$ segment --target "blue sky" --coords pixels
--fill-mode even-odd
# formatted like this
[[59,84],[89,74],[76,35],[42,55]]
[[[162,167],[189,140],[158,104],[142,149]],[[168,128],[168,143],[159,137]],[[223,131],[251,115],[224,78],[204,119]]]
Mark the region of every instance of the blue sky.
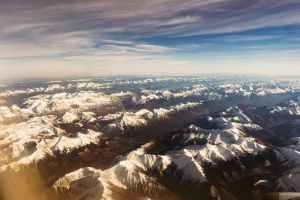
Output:
[[118,0],[88,0],[84,1],[66,0],[61,1],[31,0],[1,0],[0,5],[0,78],[60,77],[83,76],[128,75],[200,75],[206,73],[252,73],[282,75],[300,75],[300,0],[287,0],[283,1],[271,0],[160,0],[145,1],[135,0],[122,1]]

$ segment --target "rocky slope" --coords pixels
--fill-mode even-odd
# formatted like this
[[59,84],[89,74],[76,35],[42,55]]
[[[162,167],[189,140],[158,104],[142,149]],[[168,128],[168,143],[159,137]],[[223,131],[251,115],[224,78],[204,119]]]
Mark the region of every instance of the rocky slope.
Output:
[[[6,183],[1,189],[1,198],[12,199],[18,198],[29,199],[200,199],[246,199],[256,199],[263,194],[274,191],[298,191],[300,154],[299,92],[300,87],[284,82],[217,83],[211,85],[212,81],[222,82],[226,80],[188,78],[152,79],[108,81],[84,80],[72,80],[64,82],[45,82],[32,85],[28,88],[4,89],[0,96],[6,102],[0,108],[0,180]],[[9,100],[17,104],[9,105]]]

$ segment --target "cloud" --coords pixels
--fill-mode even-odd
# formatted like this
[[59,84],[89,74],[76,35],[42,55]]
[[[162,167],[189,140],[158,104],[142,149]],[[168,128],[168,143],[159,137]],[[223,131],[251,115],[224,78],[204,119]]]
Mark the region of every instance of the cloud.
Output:
[[16,1],[6,1],[7,6],[1,6],[1,19],[0,23],[3,28],[2,33],[8,35],[13,34],[24,33],[25,37],[30,35],[37,36],[40,34],[55,34],[61,32],[86,31],[91,32],[93,37],[107,37],[112,35],[122,37],[120,34],[132,34],[133,36],[146,37],[165,35],[194,35],[212,33],[233,32],[266,27],[278,26],[290,24],[299,24],[300,20],[299,11],[300,5],[299,1],[292,0],[288,1],[257,0],[251,1],[229,0],[202,0],[204,1],[190,0],[183,1],[177,0],[145,1],[131,0],[126,1],[110,0],[102,0],[101,2],[93,0],[85,1],[71,1],[67,2],[53,1],[48,2],[44,1],[24,0],[21,5]]
[[103,53],[110,53],[114,52],[119,54],[122,53],[161,53],[170,52],[176,50],[175,48],[165,47],[167,46],[149,44],[143,43],[133,43],[130,45],[118,45],[108,44],[110,45],[105,44],[100,46],[99,48],[100,50],[99,51]]
[[147,1],[128,0],[128,1],[107,0],[97,1],[92,0],[88,1],[69,1],[69,3],[57,1],[53,1],[46,3],[43,1],[25,0],[21,5],[16,1],[7,1],[6,6],[1,6],[1,27],[4,27],[1,32],[8,35],[15,33],[25,33],[23,36],[46,34],[54,34],[58,32],[87,31],[92,32],[100,37],[112,34],[117,36],[120,32],[134,35],[141,34],[145,37],[164,35],[193,35],[209,33],[215,33],[247,30],[261,27],[291,24],[300,22],[300,18],[298,14],[299,5],[298,1],[276,2],[269,0],[255,0],[250,2],[237,0],[206,0],[202,1],[192,0],[183,1],[175,0]]
[[[87,64],[95,66],[113,66],[113,63],[119,66],[127,62],[134,63],[137,68],[138,63],[145,65],[150,62],[149,66],[155,65],[168,66],[182,64],[192,64],[182,57],[180,62],[176,53],[181,51],[211,48],[218,48],[217,42],[221,40],[229,42],[250,41],[262,41],[274,39],[278,39],[277,36],[262,35],[256,36],[251,35],[243,36],[235,32],[263,28],[300,24],[300,0],[279,1],[269,0],[184,0],[169,0],[151,1],[129,0],[125,1],[117,0],[90,0],[82,1],[78,0],[62,1],[26,0],[21,1],[13,0],[2,0],[0,4],[0,60],[0,67],[4,69],[9,66],[25,66],[31,69],[30,64],[39,67],[57,65],[65,69],[68,66],[86,66]],[[221,36],[215,41],[202,41],[198,43],[191,41],[187,44],[174,44],[152,43],[148,39],[146,43],[144,38],[161,37],[172,37],[176,39],[180,37],[221,33],[235,33],[236,36]],[[207,52],[213,54],[219,52],[209,51]]]
[[218,39],[226,42],[244,42],[251,41],[249,42],[253,41],[268,40],[277,38],[280,36],[245,36],[233,35],[235,36],[231,36],[221,37]]

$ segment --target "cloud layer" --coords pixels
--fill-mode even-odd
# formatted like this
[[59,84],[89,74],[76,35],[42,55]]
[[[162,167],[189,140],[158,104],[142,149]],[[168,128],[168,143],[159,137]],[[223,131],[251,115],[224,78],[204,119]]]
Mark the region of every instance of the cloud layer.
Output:
[[[84,1],[74,0],[54,1],[38,0],[1,0],[0,5],[0,69],[7,73],[8,67],[16,68],[32,64],[39,65],[48,65],[71,66],[78,66],[84,64],[107,66],[119,65],[121,61],[136,65],[156,65],[161,61],[161,67],[170,66],[176,62],[176,64],[191,64],[199,63],[197,59],[191,61],[179,58],[178,53],[189,52],[193,49],[203,51],[207,48],[205,44],[216,44],[221,41],[230,43],[274,40],[278,36],[268,35],[236,35],[222,36],[216,41],[207,40],[199,44],[190,43],[178,45],[152,43],[150,38],[182,38],[190,36],[213,34],[235,33],[250,30],[272,27],[286,27],[290,25],[298,26],[300,22],[300,0],[279,1],[269,0],[185,0],[156,0],[150,1],[130,0],[126,1],[114,0],[92,0]],[[284,29],[285,35],[294,30]],[[44,66],[40,66],[35,68],[41,70]],[[294,42],[299,42],[298,38],[294,38]],[[224,45],[219,47],[223,49]]]

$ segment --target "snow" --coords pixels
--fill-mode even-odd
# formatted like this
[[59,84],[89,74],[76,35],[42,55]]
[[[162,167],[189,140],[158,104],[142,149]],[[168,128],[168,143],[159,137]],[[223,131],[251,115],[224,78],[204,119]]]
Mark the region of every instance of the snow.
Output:
[[83,112],[79,115],[82,115],[80,117],[83,119],[95,118],[96,116],[97,115],[93,112]]
[[0,97],[9,97],[22,95],[26,94],[29,95],[27,94],[32,94],[42,92],[46,89],[44,88],[41,87],[37,88],[29,88],[25,90],[7,90],[3,92],[0,93]]
[[[103,134],[91,131],[87,134],[78,133],[77,137],[73,138],[68,138],[62,135],[53,139],[45,139],[39,142],[37,140],[37,149],[34,150],[34,152],[27,152],[27,154],[24,154],[24,147],[23,145],[23,149],[19,149],[23,143],[28,141],[32,141],[32,138],[27,137],[22,139],[22,142],[12,143],[11,145],[13,149],[12,153],[11,153],[13,157],[19,155],[23,153],[22,157],[19,156],[13,160],[6,163],[0,167],[0,172],[7,170],[8,166],[14,171],[18,171],[24,166],[31,164],[36,164],[47,156],[54,157],[54,152],[58,150],[58,151],[66,153],[70,152],[74,149],[82,146],[92,144],[90,143],[98,144],[102,135]],[[3,152],[9,158],[9,151]]]
[[146,175],[144,171],[142,171],[138,170],[136,166],[132,163],[129,161],[121,161],[118,165],[113,168],[113,173],[111,177],[111,182],[116,186],[121,187],[132,193],[134,195],[141,195],[141,194],[138,193],[143,193],[142,195],[151,197],[154,199],[160,199],[164,196],[166,195],[166,189],[157,182],[152,178],[151,177]]
[[134,113],[131,113],[125,112],[120,122],[120,124],[123,124],[123,126],[131,126],[146,125],[147,121],[142,117],[140,117]]
[[5,106],[0,107],[0,124],[6,124],[17,123],[21,121],[24,121],[28,118],[26,117],[28,113],[27,113],[23,110],[18,107],[19,106],[14,105],[10,108]]
[[218,123],[228,123],[229,122],[226,118],[220,117],[216,118],[213,119],[211,118],[213,120],[208,120],[210,121]]
[[174,163],[175,163],[177,167],[183,171],[186,177],[183,179],[190,179],[191,177],[205,183],[206,179],[203,168],[201,166],[194,158],[194,157],[193,153],[187,150],[183,150],[179,152],[178,151],[175,157],[174,154],[169,155]]
[[100,119],[103,120],[109,120],[114,121],[106,126],[106,130],[111,131],[118,129],[123,133],[124,133],[125,127],[137,127],[146,126],[149,122],[162,120],[166,119],[170,119],[171,115],[196,106],[201,104],[201,102],[199,103],[194,103],[188,102],[185,104],[181,104],[173,106],[172,106],[168,109],[162,108],[158,109],[154,109],[153,112],[150,111],[146,109],[142,109],[136,112],[124,112],[122,115],[121,113],[111,114],[105,116]]
[[109,95],[105,95],[104,93],[89,91],[82,91],[75,93],[67,93],[65,92],[61,93],[57,93],[53,95],[45,94],[38,95],[31,97],[23,103],[28,107],[22,110],[27,110],[27,112],[36,113],[42,113],[46,114],[55,111],[63,111],[70,110],[71,105],[78,105],[79,107],[78,109],[83,111],[88,110],[91,108],[107,105],[113,103],[118,99],[112,100]]
[[58,194],[65,193],[63,192],[67,191],[65,195],[67,195],[69,199],[79,200],[80,199],[102,199],[102,194],[104,189],[102,184],[101,183],[101,173],[100,171],[90,167],[86,167],[88,168],[83,168],[65,175],[65,176],[61,178],[54,183],[53,187]]
[[256,185],[266,185],[266,186],[270,184],[270,182],[266,180],[260,180],[255,183],[253,184]]
[[292,115],[300,116],[300,108],[296,102],[292,101],[293,102],[288,103],[286,107],[280,106],[270,106],[266,109],[268,109],[270,113],[283,113],[287,114]]
[[165,118],[169,118],[168,115],[171,111],[166,109],[161,108],[159,109],[154,109],[153,113],[154,113],[153,115],[155,119]]
[[91,143],[98,144],[102,135],[102,133],[91,131],[87,134],[78,133],[76,137],[72,138],[67,137],[63,136],[60,136],[53,140],[49,143],[47,145],[52,151],[57,150],[61,151],[70,152],[74,149],[83,146],[87,145]]
[[77,116],[77,115],[74,114],[69,112],[66,112],[61,118],[60,120],[65,123],[71,123],[79,119]]
[[300,152],[296,151],[293,150],[285,147],[274,147],[274,152],[275,152],[277,157],[280,162],[284,162],[283,163],[282,165],[290,167],[295,167],[300,165]]
[[58,90],[63,90],[64,88],[64,87],[58,84],[54,84],[52,85],[48,85],[48,86],[45,91],[46,92],[52,92]]
[[185,148],[192,151],[196,154],[200,155],[199,159],[203,159],[208,162],[212,162],[214,163],[223,160],[223,161],[232,159],[236,156],[245,155],[245,153],[253,154],[254,155],[262,151],[266,148],[265,146],[257,143],[254,138],[246,137],[242,134],[231,131],[226,129],[222,130],[206,130],[193,125],[189,127],[190,132],[183,135],[182,143],[189,143],[194,140],[201,139],[207,141],[207,144],[203,145],[195,145]]
[[138,115],[148,120],[151,120],[152,119],[154,114],[150,111],[146,109],[142,109],[137,112],[135,113]]
[[[162,121],[166,119],[172,119],[172,115],[194,108],[202,104],[199,100],[214,99],[222,99],[236,95],[246,99],[251,95],[256,94],[260,96],[290,92],[291,88],[274,86],[274,83],[262,82],[246,84],[242,83],[197,85],[197,81],[220,79],[198,78],[168,78],[162,77],[137,80],[118,80],[95,83],[90,80],[74,80],[65,87],[59,82],[52,82],[46,87],[10,90],[0,93],[0,97],[20,96],[25,94],[30,97],[24,100],[21,108],[16,105],[9,107],[0,107],[0,147],[4,150],[0,152],[1,172],[9,168],[15,171],[21,170],[25,165],[36,164],[47,157],[70,153],[79,148],[89,145],[99,145],[103,134],[89,129],[86,133],[74,133],[71,138],[67,132],[59,128],[61,122],[66,123],[73,123],[78,120],[87,121],[101,120],[108,130],[118,130],[122,133],[127,128],[137,128],[145,126],[154,121]],[[114,195],[113,189],[117,187],[125,189],[124,193],[132,195],[138,199],[163,199],[166,189],[155,179],[158,177],[168,181],[172,181],[172,177],[182,173],[181,187],[185,187],[184,183],[199,184],[208,181],[203,168],[207,164],[217,165],[221,162],[226,162],[250,155],[254,156],[269,148],[263,145],[255,139],[247,136],[244,130],[261,131],[261,127],[255,124],[237,107],[232,107],[224,111],[220,112],[218,116],[206,118],[209,122],[216,123],[220,130],[208,130],[192,125],[180,135],[182,140],[179,147],[162,155],[147,154],[146,145],[118,158],[120,162],[106,170],[100,170],[89,167],[80,169],[69,173],[55,182],[53,186],[58,193],[66,193],[70,199],[113,199]],[[289,146],[274,149],[279,161],[289,168],[278,181],[278,186],[282,186],[288,189],[299,190],[299,178],[300,152],[299,137],[295,137],[288,140]],[[100,89],[127,84],[134,84],[143,85],[141,88],[151,88],[144,85],[146,83],[163,83],[167,81],[182,82],[192,80],[196,85],[174,89],[142,90],[137,95],[125,88],[123,92],[108,93],[99,92]],[[295,101],[290,101],[284,106],[273,106],[268,108],[270,112],[286,113],[290,115],[299,115],[299,99]],[[123,102],[124,99],[133,99],[135,104],[149,103],[149,109],[131,110],[125,110]],[[115,108],[117,113],[102,114],[106,116],[98,116],[93,108],[106,108]],[[151,110],[149,101],[166,103],[163,107]],[[31,143],[37,146],[30,149],[26,144]],[[297,127],[300,123],[296,120],[292,124]],[[263,184],[266,180],[261,180],[255,184]],[[299,92],[300,87],[294,88],[294,92]],[[175,102],[179,102],[176,106],[171,106]],[[186,102],[192,99],[196,102]],[[139,191],[144,195],[138,196]],[[200,141],[201,145],[195,145]],[[36,170],[34,166],[31,170]]]
[[91,143],[98,144],[102,135],[102,133],[89,130],[87,134],[78,133],[75,137],[70,138],[63,135],[66,135],[65,131],[59,128],[54,126],[56,117],[54,116],[45,116],[39,117],[32,118],[25,122],[18,123],[13,126],[9,126],[4,128],[0,130],[0,135],[2,139],[0,141],[0,146],[6,146],[6,148],[1,151],[5,154],[7,162],[8,163],[12,161],[17,161],[22,158],[25,158],[31,154],[31,150],[25,148],[24,144],[28,142],[35,142],[37,145],[37,149],[47,149],[52,152],[56,150],[70,152],[75,148],[82,146],[87,145]]
[[127,158],[129,161],[145,171],[149,169],[155,169],[160,165],[162,160],[161,157],[161,156],[152,155],[148,154],[140,154],[142,153],[138,151],[140,150],[135,150],[137,151],[132,151],[127,157]]
[[9,108],[5,106],[1,106],[3,107],[0,107],[0,122],[4,122],[5,120],[5,119],[9,118],[13,118],[16,117],[16,114],[14,114],[14,111]]

